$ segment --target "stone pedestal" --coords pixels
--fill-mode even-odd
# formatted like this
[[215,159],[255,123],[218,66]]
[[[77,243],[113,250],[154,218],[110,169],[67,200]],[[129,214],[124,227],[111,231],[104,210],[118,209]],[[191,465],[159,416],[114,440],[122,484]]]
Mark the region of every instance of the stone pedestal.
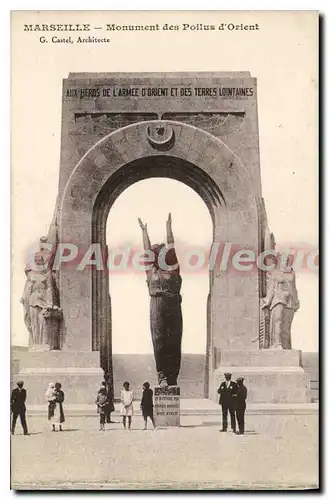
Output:
[[99,388],[103,379],[103,371],[99,366],[99,352],[53,351],[47,352],[26,352],[20,356],[19,367],[19,372],[14,377],[13,383],[23,379],[28,394],[27,399],[27,405],[35,405],[46,404],[45,397],[45,392],[50,382],[60,382],[65,395],[65,404],[94,404],[97,394]]
[[310,378],[301,366],[301,352],[294,350],[225,351],[224,351],[216,350],[214,360],[215,368],[210,381],[210,398],[214,401],[218,401],[218,397],[217,390],[220,384],[224,379],[224,372],[232,373],[232,380],[236,380],[239,377],[244,377],[244,383],[248,390],[248,397],[247,402],[252,403],[308,403],[311,401]]
[[154,413],[155,423],[157,427],[161,427],[180,426],[180,387],[176,386],[170,386],[166,388],[160,387],[158,386],[154,388]]

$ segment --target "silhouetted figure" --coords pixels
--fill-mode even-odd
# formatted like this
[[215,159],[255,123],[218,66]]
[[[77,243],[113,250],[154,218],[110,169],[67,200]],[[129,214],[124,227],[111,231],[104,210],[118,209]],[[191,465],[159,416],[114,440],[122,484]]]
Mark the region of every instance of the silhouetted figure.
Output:
[[61,389],[61,383],[57,382],[55,384],[55,393],[56,397],[55,402],[56,402],[55,413],[55,418],[53,426],[53,429],[55,432],[56,428],[56,424],[60,425],[59,426],[59,431],[62,431],[62,425],[65,421],[64,411],[63,408],[63,404],[65,397],[64,393]]
[[26,420],[26,408],[25,404],[27,395],[27,391],[23,388],[24,382],[20,380],[17,384],[17,388],[14,389],[11,394],[11,403],[12,421],[11,432],[14,436],[16,424],[19,415],[24,434],[25,435],[29,435]]
[[147,428],[147,418],[150,418],[155,429],[155,425],[153,413],[153,392],[150,386],[149,382],[144,382],[143,386],[143,392],[141,402],[141,408],[144,421],[144,430],[148,429]]
[[231,373],[224,373],[225,380],[221,384],[218,390],[219,396],[220,394],[219,403],[222,407],[222,428],[221,432],[226,432],[228,424],[228,412],[230,413],[231,427],[234,433],[236,430],[235,407],[236,392],[237,388],[237,384],[231,380]]
[[243,377],[238,377],[237,381],[236,404],[236,416],[239,430],[238,434],[244,434],[245,426],[245,412],[246,408],[247,390],[246,386],[242,383],[245,381]]
[[111,380],[110,375],[106,373],[104,376],[104,381],[102,384],[106,389],[107,403],[105,409],[106,419],[106,423],[113,423],[112,419],[111,418],[111,413],[115,411],[114,400],[113,388],[111,384]]

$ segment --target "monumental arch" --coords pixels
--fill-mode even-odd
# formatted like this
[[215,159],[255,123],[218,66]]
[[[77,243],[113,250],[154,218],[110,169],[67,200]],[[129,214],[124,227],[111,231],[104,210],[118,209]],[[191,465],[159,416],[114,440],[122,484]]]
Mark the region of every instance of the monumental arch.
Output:
[[[62,144],[58,199],[48,238],[51,243],[74,243],[82,254],[93,244],[99,244],[105,254],[112,243],[106,239],[106,223],[108,214],[116,198],[133,183],[152,177],[167,177],[183,182],[199,194],[208,207],[213,222],[213,245],[229,242],[234,246],[259,252],[272,246],[262,194],[259,157],[256,79],[247,72],[236,73],[136,74],[70,74],[63,84]],[[216,400],[216,389],[224,371],[230,370],[237,375],[243,374],[250,389],[249,400],[257,402],[302,402],[308,400],[308,380],[299,363],[299,352],[290,350],[277,352],[260,349],[260,300],[265,294],[265,278],[261,271],[234,273],[215,267],[209,274],[209,292],[207,308],[206,397]],[[109,271],[90,266],[79,272],[74,265],[62,265],[58,276],[60,303],[63,313],[59,357],[65,360],[63,368],[74,367],[73,360],[79,359],[80,370],[86,378],[99,376],[97,365],[112,373],[111,326],[111,298],[109,294]],[[114,96],[119,88],[138,89],[140,97]],[[178,89],[175,97],[170,95],[173,88]]]

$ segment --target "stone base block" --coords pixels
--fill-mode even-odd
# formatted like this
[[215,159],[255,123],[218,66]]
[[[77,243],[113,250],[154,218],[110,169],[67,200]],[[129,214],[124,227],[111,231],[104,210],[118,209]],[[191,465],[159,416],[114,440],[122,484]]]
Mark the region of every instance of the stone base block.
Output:
[[218,401],[218,397],[217,390],[220,384],[224,379],[224,373],[228,372],[232,373],[232,380],[236,380],[237,377],[244,377],[244,383],[248,390],[248,397],[247,402],[252,403],[311,403],[310,378],[301,367],[289,367],[281,366],[275,367],[233,366],[222,366],[216,369],[212,375],[210,394],[210,398],[214,401]]
[[25,368],[31,368],[52,367],[56,368],[65,367],[94,368],[99,368],[100,364],[100,355],[98,351],[89,352],[67,351],[51,350],[53,351],[41,352],[32,352],[30,351],[21,353],[19,357],[21,366]]
[[216,352],[216,369],[221,365],[235,367],[239,366],[272,367],[299,367],[301,364],[301,351],[297,350],[276,350],[266,349],[255,351],[228,351],[224,350],[222,351],[217,349]]
[[98,390],[103,379],[103,371],[99,366],[99,352],[71,352],[51,351],[49,352],[40,353],[32,352],[24,353],[20,360],[20,366],[18,374],[14,376],[14,384],[19,380],[23,380],[25,388],[27,389],[27,404],[32,405],[46,404],[45,397],[45,392],[50,382],[60,382],[65,395],[65,402],[68,404],[94,404]]
[[209,396],[213,401],[218,401],[218,397],[217,390],[220,384],[224,379],[224,372],[232,373],[232,379],[235,380],[238,376],[244,377],[246,386],[248,390],[248,403],[306,403],[311,402],[310,377],[306,374],[301,366],[301,351],[293,350],[271,350],[245,351],[235,350],[230,351],[215,349],[213,365],[214,371],[210,374],[209,387],[210,387]]
[[157,427],[161,427],[180,426],[180,388],[177,386],[170,386],[166,388],[156,386],[154,389],[154,413],[155,423]]

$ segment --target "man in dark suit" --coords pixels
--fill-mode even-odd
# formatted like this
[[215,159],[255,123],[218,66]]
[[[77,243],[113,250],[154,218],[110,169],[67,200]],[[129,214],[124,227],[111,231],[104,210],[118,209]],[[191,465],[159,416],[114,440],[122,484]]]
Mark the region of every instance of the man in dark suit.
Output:
[[12,391],[11,398],[12,425],[11,432],[14,436],[16,423],[18,416],[20,416],[20,418],[24,433],[24,435],[28,435],[28,430],[26,422],[26,408],[25,404],[27,392],[23,387],[24,384],[23,381],[19,381],[16,388]]
[[244,382],[244,377],[239,377],[237,380],[237,384],[236,407],[236,414],[239,430],[238,434],[244,434],[245,424],[245,412],[246,408],[247,390],[246,386],[242,383]]
[[222,407],[222,428],[221,432],[226,432],[228,424],[228,412],[230,413],[231,427],[233,432],[236,433],[235,405],[235,401],[237,388],[237,384],[231,380],[232,374],[230,373],[224,373],[225,380],[221,384],[218,390],[219,396],[220,394],[219,403]]

